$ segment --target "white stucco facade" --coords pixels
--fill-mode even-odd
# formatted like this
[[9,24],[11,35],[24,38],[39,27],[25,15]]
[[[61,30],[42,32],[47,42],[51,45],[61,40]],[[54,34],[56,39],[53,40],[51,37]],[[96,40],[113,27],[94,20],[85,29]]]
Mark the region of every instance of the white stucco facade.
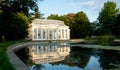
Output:
[[70,38],[70,31],[69,26],[66,26],[63,21],[55,20],[41,19],[35,19],[34,21],[33,19],[31,26],[32,26],[31,29],[32,40],[34,41],[37,40],[69,40]]

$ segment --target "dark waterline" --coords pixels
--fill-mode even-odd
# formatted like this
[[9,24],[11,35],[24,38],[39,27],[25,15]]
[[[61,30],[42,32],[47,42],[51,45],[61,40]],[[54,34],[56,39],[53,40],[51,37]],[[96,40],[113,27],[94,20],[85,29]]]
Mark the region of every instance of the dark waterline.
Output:
[[[48,43],[50,44],[45,43],[43,44],[36,44],[29,46],[25,48],[23,48],[15,52],[20,59],[27,65],[29,66],[31,70],[107,70],[114,69],[119,70],[120,68],[120,51],[108,50],[99,49],[83,48],[79,46],[74,46],[70,47],[65,43]],[[34,57],[33,55],[34,53]]]

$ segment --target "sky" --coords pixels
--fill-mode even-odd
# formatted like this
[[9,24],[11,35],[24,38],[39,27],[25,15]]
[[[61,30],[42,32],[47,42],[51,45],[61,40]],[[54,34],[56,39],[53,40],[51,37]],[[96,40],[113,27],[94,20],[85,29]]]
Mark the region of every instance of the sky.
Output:
[[[65,15],[71,13],[76,13],[82,11],[87,15],[90,21],[91,22],[96,21],[99,14],[99,13],[103,7],[104,6],[104,2],[108,1],[108,0],[45,0],[41,2],[38,2],[39,11],[45,15],[43,17],[47,18],[48,16],[52,14]],[[120,0],[109,0],[110,1],[112,1],[116,3],[117,4],[117,8],[120,8]]]

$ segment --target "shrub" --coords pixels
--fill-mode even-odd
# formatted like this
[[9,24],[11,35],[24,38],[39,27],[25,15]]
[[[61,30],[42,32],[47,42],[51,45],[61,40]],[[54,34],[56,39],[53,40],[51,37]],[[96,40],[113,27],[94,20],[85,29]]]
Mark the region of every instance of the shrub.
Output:
[[99,36],[97,39],[97,43],[101,45],[110,45],[110,44],[114,39],[114,37],[112,36],[102,35],[104,36]]

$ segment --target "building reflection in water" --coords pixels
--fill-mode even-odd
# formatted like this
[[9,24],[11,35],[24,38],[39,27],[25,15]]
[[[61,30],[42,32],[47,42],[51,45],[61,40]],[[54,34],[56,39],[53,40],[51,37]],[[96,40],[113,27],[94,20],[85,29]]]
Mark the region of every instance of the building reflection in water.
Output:
[[[29,51],[29,54],[30,58],[34,64],[38,65],[38,64],[42,66],[43,64],[48,63],[49,63],[53,66],[61,64],[63,65],[67,65],[71,67],[76,67],[76,66],[81,69],[84,69],[87,65],[93,52],[92,53],[93,49],[90,49],[78,47],[74,46],[76,47],[70,47],[65,44],[67,43],[59,43],[61,44],[57,44],[41,45],[33,45],[30,47],[28,47]],[[34,67],[38,69],[42,67],[36,66]]]
[[[32,60],[33,63],[38,64],[48,63],[52,62],[56,62],[64,60],[66,56],[68,56],[70,51],[70,47],[66,46],[66,43],[60,43],[60,45],[56,44],[58,45],[54,44],[44,45],[33,45],[30,47],[28,47],[29,51],[29,55],[31,60]],[[61,45],[63,46],[60,46]]]
[[[119,51],[111,50],[95,49],[90,48],[86,48],[79,46],[71,46],[71,47],[65,43],[43,43],[39,44],[35,44],[24,48],[17,51],[16,52],[17,56],[23,60],[23,62],[24,62],[29,66],[31,70],[65,70],[69,68],[69,69],[74,70],[81,70],[79,69],[86,70],[107,70],[114,69],[119,70],[120,68],[120,53]],[[30,54],[29,55],[29,56],[26,55]],[[32,59],[32,64],[31,62]],[[26,61],[25,59],[26,57]],[[29,50],[26,50],[27,49]]]

